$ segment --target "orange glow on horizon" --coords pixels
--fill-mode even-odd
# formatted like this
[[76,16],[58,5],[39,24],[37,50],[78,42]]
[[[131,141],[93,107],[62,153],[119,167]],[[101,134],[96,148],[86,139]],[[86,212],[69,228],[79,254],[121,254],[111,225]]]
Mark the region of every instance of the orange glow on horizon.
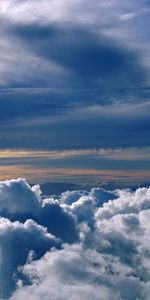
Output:
[[150,171],[148,170],[111,170],[100,170],[90,169],[68,168],[51,168],[47,169],[43,168],[33,168],[29,166],[25,165],[21,165],[17,166],[0,166],[0,180],[6,180],[19,177],[26,178],[30,182],[36,183],[36,181],[41,182],[54,181],[67,179],[67,181],[79,178],[81,179],[85,177],[92,176],[88,180],[88,182],[92,181],[92,177],[96,176],[96,180],[106,181],[110,181],[133,182],[145,181],[150,180]]

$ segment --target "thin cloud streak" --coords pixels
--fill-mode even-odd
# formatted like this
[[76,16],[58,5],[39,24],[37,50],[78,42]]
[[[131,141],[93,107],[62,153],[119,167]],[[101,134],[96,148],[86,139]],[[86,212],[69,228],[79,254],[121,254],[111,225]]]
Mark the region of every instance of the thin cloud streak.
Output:
[[135,182],[148,181],[150,178],[150,170],[129,170],[131,171],[125,170],[99,170],[91,169],[69,168],[50,168],[46,169],[46,168],[33,167],[26,165],[20,165],[18,166],[0,166],[0,180],[6,180],[14,178],[21,177],[27,178],[31,183],[35,183],[36,181],[40,182],[53,181],[61,181],[68,180],[66,181],[85,182],[92,184],[99,180],[104,181],[108,181],[113,180],[121,182]]
[[138,148],[135,147],[131,148],[111,148],[89,149],[83,149],[77,150],[79,149],[65,150],[60,151],[58,150],[53,151],[23,150],[1,150],[0,153],[0,159],[15,158],[34,158],[41,159],[39,158],[48,159],[60,159],[73,157],[92,156],[96,156],[102,158],[114,160],[149,160],[150,158],[150,147],[144,147]]

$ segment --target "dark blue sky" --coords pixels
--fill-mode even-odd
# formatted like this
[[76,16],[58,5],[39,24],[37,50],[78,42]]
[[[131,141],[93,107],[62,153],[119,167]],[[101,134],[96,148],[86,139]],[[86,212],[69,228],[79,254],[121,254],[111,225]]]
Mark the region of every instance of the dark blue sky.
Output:
[[[149,180],[148,170],[150,165],[150,145],[149,141],[150,125],[149,113],[150,109],[150,36],[149,32],[150,22],[150,6],[148,1],[121,1],[117,0],[109,1],[74,1],[62,0],[56,1],[26,0],[22,1],[6,0],[0,3],[0,35],[1,39],[0,50],[0,142],[1,156],[0,161],[1,179],[18,175],[23,177],[30,172],[30,179],[37,178],[34,174],[35,168],[43,174],[40,178],[45,180],[54,179],[52,170],[61,169],[60,178],[65,179],[65,169],[79,169],[79,175],[85,175],[85,170],[100,170],[110,170],[126,172],[139,172],[131,179]],[[49,151],[59,151],[59,156],[47,158]],[[19,154],[22,149],[26,151],[27,158]],[[12,158],[11,151],[5,153],[7,149],[16,151]],[[42,158],[38,156],[38,151],[43,151]],[[74,155],[70,155],[68,150],[75,151]],[[94,148],[100,152],[93,155]],[[65,151],[65,159],[60,154]],[[110,150],[112,157],[107,157]],[[105,154],[100,150],[104,150]],[[51,173],[51,177],[47,170]]]

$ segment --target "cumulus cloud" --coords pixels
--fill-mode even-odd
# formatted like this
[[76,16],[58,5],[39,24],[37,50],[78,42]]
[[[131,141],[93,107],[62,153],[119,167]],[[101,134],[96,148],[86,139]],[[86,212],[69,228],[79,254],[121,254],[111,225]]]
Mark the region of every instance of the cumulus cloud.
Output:
[[67,191],[57,196],[42,196],[39,185],[30,187],[26,181],[22,179],[2,182],[0,186],[0,209],[1,213],[0,228],[0,299],[8,299],[15,300],[28,298],[29,300],[48,299],[67,299],[76,300],[80,299],[125,300],[148,300],[150,296],[150,244],[149,240],[150,230],[149,222],[150,212],[150,188],[139,188],[134,192],[130,190],[116,190],[111,192],[98,188],[94,188],[90,191]]
[[[92,252],[84,249],[80,246],[76,245],[74,246],[67,246],[59,252],[54,252],[48,253],[39,261],[35,265],[31,264],[25,266],[24,270],[30,278],[34,278],[34,283],[29,287],[25,288],[19,288],[11,299],[19,299],[20,297],[25,300],[25,297],[32,297],[29,299],[41,299],[42,295],[46,295],[44,299],[69,299],[73,300],[78,299],[86,299],[90,300],[92,298],[98,300],[100,296],[102,300],[111,298],[112,299],[119,299],[119,295],[115,295],[112,289],[107,289],[103,283],[99,285],[98,279],[97,268],[94,268],[94,264],[96,265],[98,260],[97,253]],[[38,276],[34,276],[36,275],[38,269]],[[106,279],[104,274],[103,280]],[[39,284],[39,280],[41,280],[41,284]]]
[[40,205],[38,195],[35,188],[32,188],[36,192],[33,193],[32,189],[24,179],[18,179],[16,180],[9,180],[4,182],[0,181],[0,212],[7,212],[12,214],[17,212],[18,213],[27,213],[36,214],[38,210]]
[[60,241],[56,239],[53,235],[49,234],[45,228],[39,225],[32,220],[27,220],[24,224],[17,221],[12,223],[10,220],[4,218],[0,218],[0,297],[3,299],[7,298],[14,289],[16,284],[16,281],[19,276],[19,271],[18,267],[26,263],[27,259],[32,259],[41,257],[42,255],[52,247],[60,247],[61,243]]
[[41,193],[39,185],[36,185],[31,188],[28,184],[25,179],[18,179],[16,180],[10,180],[0,183],[0,212],[2,217],[8,218],[12,221],[17,221],[24,222],[30,218],[35,221],[39,224],[45,226],[48,230],[51,233],[62,239],[66,242],[75,242],[78,238],[77,232],[75,226],[75,218],[70,212],[63,209],[59,204],[57,199],[49,198],[45,199],[41,199],[40,196]]

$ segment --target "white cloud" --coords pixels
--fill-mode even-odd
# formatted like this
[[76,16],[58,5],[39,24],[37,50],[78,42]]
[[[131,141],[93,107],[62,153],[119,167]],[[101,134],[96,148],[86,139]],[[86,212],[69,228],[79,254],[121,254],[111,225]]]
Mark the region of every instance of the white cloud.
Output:
[[14,213],[26,213],[37,214],[40,207],[39,198],[34,186],[32,191],[32,189],[31,188],[24,179],[19,179],[15,180],[7,180],[3,182],[1,180],[0,185],[0,212],[6,211],[5,212],[13,214]]
[[146,3],[142,3],[142,5],[136,0],[136,5],[130,1],[122,2],[117,0],[105,1],[96,1],[93,3],[88,2],[84,0],[78,0],[75,2],[72,0],[56,0],[49,1],[47,0],[40,0],[36,1],[34,0],[30,1],[28,0],[24,1],[8,0],[1,0],[1,14],[6,17],[17,22],[36,22],[38,21],[42,23],[53,22],[76,22],[87,23],[91,24],[99,21],[106,25],[106,16],[104,16],[104,13],[108,15],[109,17],[107,21],[110,23],[120,17],[120,19],[124,21],[132,18],[138,14],[141,13],[147,12]]
[[46,228],[43,227],[37,224],[32,220],[27,220],[24,224],[17,221],[16,222],[12,222],[4,218],[0,218],[0,298],[4,299],[8,297],[15,287],[16,281],[19,276],[19,272],[18,267],[25,264],[29,257],[30,262],[31,258],[35,259],[40,257],[48,250],[53,246],[58,247],[60,246],[61,242],[52,235],[47,232]]
[[[100,284],[101,278],[99,278],[96,267],[94,271],[93,265],[100,264],[104,263],[102,257],[100,261],[97,253],[93,251],[85,250],[79,245],[70,246],[66,245],[62,251],[58,252],[54,251],[45,255],[41,260],[34,264],[26,265],[24,270],[32,279],[34,276],[34,285],[28,288],[23,290],[21,289],[17,291],[15,295],[12,299],[19,299],[20,296],[23,300],[27,296],[31,295],[31,299],[40,299],[42,295],[46,295],[44,299],[69,299],[73,300],[81,298],[82,299],[91,299],[92,296],[94,300],[95,299],[99,299],[100,295],[102,300],[109,299],[110,295],[113,300],[120,299],[119,293],[115,294],[111,288],[107,289],[104,283]],[[102,281],[105,281],[105,276],[104,274]],[[103,269],[103,265],[99,268]],[[41,284],[39,284],[39,280],[41,280]],[[38,273],[39,277],[35,275]]]
[[[149,239],[150,233],[149,219],[150,215],[150,188],[141,188],[133,192],[129,190],[117,190],[112,193],[96,187],[89,192],[83,191],[66,192],[55,198],[43,198],[38,184],[31,189],[25,180],[20,179],[1,183],[1,194],[7,201],[7,211],[11,210],[11,217],[15,218],[15,223],[5,218],[0,218],[0,242],[1,256],[0,265],[1,296],[4,300],[8,295],[11,300],[24,299],[28,297],[29,300],[66,299],[76,300],[81,299],[91,299],[98,300],[100,296],[102,300],[112,299],[117,300],[148,300],[150,295],[150,243]],[[28,219],[28,209],[34,209],[35,202],[40,206],[37,216],[37,222]],[[65,241],[68,233],[68,243],[61,246],[61,242],[52,235],[54,232]],[[27,220],[21,223],[19,212],[23,213],[23,209]],[[12,290],[14,295],[9,296]],[[75,238],[78,232],[79,238]],[[28,203],[25,205],[25,198]],[[15,291],[15,284],[18,284]]]

